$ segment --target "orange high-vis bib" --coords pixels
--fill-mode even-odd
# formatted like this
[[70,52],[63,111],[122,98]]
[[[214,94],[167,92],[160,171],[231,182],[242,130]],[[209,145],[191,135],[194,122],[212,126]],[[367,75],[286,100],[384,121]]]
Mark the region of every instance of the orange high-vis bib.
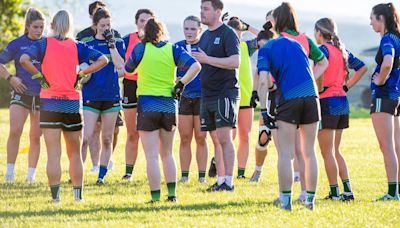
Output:
[[[131,33],[129,36],[129,40],[128,45],[126,51],[125,57],[125,61],[128,61],[132,53],[134,48],[137,44],[141,42],[141,41],[138,36],[138,34],[136,31],[135,33]],[[126,72],[124,76],[124,78],[125,78],[129,80],[137,80],[138,74],[136,73],[132,73]]]
[[341,96],[346,96],[346,92],[343,89],[343,84],[346,79],[347,75],[345,68],[345,62],[342,55],[341,51],[333,45],[328,43],[323,44],[327,47],[329,55],[328,61],[329,63],[328,67],[324,73],[324,87],[330,87],[318,96],[321,98]]
[[308,58],[310,51],[310,49],[308,40],[306,35],[301,33],[300,33],[296,36],[290,34],[285,32],[282,32],[281,35],[283,35],[285,37],[292,39],[296,41],[300,44],[301,44],[305,50]]
[[50,37],[47,40],[46,50],[42,64],[42,70],[43,74],[50,86],[48,89],[41,89],[40,98],[71,100],[80,100],[80,94],[75,90],[74,85],[77,79],[77,66],[79,65],[78,56],[78,52],[76,44],[72,39],[60,40]]

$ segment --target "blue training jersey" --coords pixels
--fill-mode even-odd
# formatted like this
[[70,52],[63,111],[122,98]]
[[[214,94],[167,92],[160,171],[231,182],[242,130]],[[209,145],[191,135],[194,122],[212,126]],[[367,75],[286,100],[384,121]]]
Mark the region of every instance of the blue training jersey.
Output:
[[[201,74],[199,73],[190,83],[186,85],[182,94],[182,96],[189,98],[196,98],[201,97]],[[187,44],[185,40],[181,40],[183,41],[178,42],[175,44],[188,52],[193,52],[198,51],[199,44],[198,43],[190,45],[191,44]],[[190,66],[189,67],[185,66],[179,66],[177,67],[176,76],[179,77],[183,77],[189,68]]]
[[[138,101],[138,112],[153,112],[176,113],[177,111],[177,103],[175,99],[171,97],[144,96],[139,96]],[[177,45],[173,45],[172,49],[175,66],[182,67],[191,68],[189,67],[197,61],[192,57],[183,49]],[[140,63],[144,55],[145,47],[144,43],[139,43],[134,48],[130,57],[127,61],[125,65],[125,70],[128,72],[134,72],[137,67]],[[163,41],[155,45],[157,47],[162,47],[167,43]]]
[[259,50],[257,67],[259,72],[266,71],[271,73],[276,81],[277,87],[277,100],[278,104],[285,101],[292,99],[306,97],[317,97],[317,90],[311,67],[307,55],[301,45],[293,40],[282,36],[278,38],[270,41]]
[[[400,67],[398,66],[394,66],[387,80],[384,85],[380,86],[375,85],[371,80],[372,98],[379,98],[395,100],[399,100],[400,96]],[[381,54],[380,58],[382,59],[386,55],[391,55],[398,63],[400,56],[400,37],[394,34],[390,33],[386,33],[382,38],[380,42],[379,51]],[[381,62],[377,60],[377,65],[375,69],[374,74],[380,72]]]
[[[92,74],[90,79],[87,83],[83,84],[82,93],[83,101],[113,101],[121,99],[120,94],[120,90],[118,77],[118,73],[112,61],[110,51],[107,44],[105,40],[99,40],[94,37],[91,39],[86,39],[85,43],[90,47],[101,52],[108,58],[109,62],[107,65],[100,70]],[[116,48],[121,57],[124,59],[125,55],[125,47],[124,43],[122,39],[116,39]]]
[[[6,64],[14,59],[14,63],[16,70],[16,76],[20,78],[22,82],[27,88],[25,94],[31,96],[39,96],[41,87],[39,81],[31,79],[32,75],[23,68],[20,63],[20,58],[24,51],[28,49],[32,44],[41,40],[45,40],[45,37],[38,40],[33,40],[29,39],[27,35],[22,36],[17,38],[10,42],[4,50],[0,54],[0,64]],[[38,70],[41,70],[41,62],[32,57],[32,62]]]

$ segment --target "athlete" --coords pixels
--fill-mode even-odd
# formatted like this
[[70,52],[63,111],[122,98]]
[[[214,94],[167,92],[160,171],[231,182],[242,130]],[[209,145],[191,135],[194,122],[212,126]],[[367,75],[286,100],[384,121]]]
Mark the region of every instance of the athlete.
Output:
[[[197,75],[190,83],[186,85],[179,102],[179,121],[178,128],[180,136],[180,147],[179,152],[181,171],[181,177],[180,182],[184,183],[189,181],[189,171],[192,158],[191,143],[194,134],[196,145],[196,158],[198,169],[198,179],[200,183],[206,183],[206,178],[205,178],[208,154],[208,149],[206,139],[207,133],[200,130],[200,116],[201,81],[200,83],[201,75]],[[202,29],[201,20],[196,16],[189,16],[184,20],[183,27],[185,39],[174,44],[186,50],[188,53],[197,52],[199,47],[199,40]],[[177,78],[183,77],[186,73],[188,69],[187,67],[177,67]]]
[[[278,8],[273,11],[273,18],[279,17],[281,19],[279,21],[273,20],[275,30],[279,30],[278,34],[294,40],[298,42],[304,48],[307,55],[310,60],[312,60],[316,67],[313,68],[313,74],[317,80],[317,84],[321,89],[321,83],[323,79],[322,74],[328,66],[328,62],[326,58],[315,43],[307,36],[299,32],[298,25],[298,21],[296,13],[294,9],[290,3],[284,2]],[[298,131],[296,137],[295,152],[296,150],[295,156],[297,160],[297,164],[300,172],[300,176],[301,192],[297,202],[301,203],[305,202],[307,195],[306,191],[307,187],[305,172],[305,158],[302,156],[303,152],[301,151],[304,145],[301,145],[300,131]]]
[[125,46],[122,40],[114,37],[111,28],[111,16],[108,10],[103,8],[97,10],[93,16],[93,23],[96,28],[96,35],[90,39],[85,39],[86,44],[96,50],[97,50],[109,57],[109,61],[108,65],[92,75],[89,81],[83,84],[82,93],[83,100],[84,132],[82,147],[82,154],[83,160],[85,160],[87,147],[93,137],[93,133],[99,116],[101,117],[101,144],[100,163],[98,179],[96,183],[100,185],[104,184],[104,179],[108,171],[108,164],[109,164],[113,148],[112,144],[113,140],[115,124],[117,120],[118,113],[121,109],[119,81],[118,76],[124,74],[124,66]]
[[[99,52],[82,43],[76,42],[72,39],[72,18],[69,12],[62,10],[57,12],[52,21],[51,28],[53,32],[52,36],[34,43],[29,49],[26,49],[20,60],[21,65],[32,75],[32,78],[39,81],[42,88],[40,94],[41,107],[40,120],[40,127],[43,133],[47,150],[47,174],[51,191],[53,202],[60,202],[61,156],[61,133],[63,133],[67,150],[69,161],[69,172],[74,191],[74,196],[76,201],[82,201],[83,179],[83,164],[80,152],[81,132],[82,126],[80,110],[80,94],[75,88],[79,79],[102,68],[108,61],[106,57]],[[88,60],[95,61],[86,69],[77,73],[77,69],[78,65]],[[40,72],[32,63],[33,58],[42,63]]]
[[372,99],[371,108],[371,118],[381,151],[383,153],[384,161],[388,183],[388,193],[378,200],[399,200],[399,187],[400,170],[399,166],[400,148],[400,124],[399,120],[400,110],[399,104],[400,96],[399,84],[400,68],[400,16],[396,8],[392,2],[386,4],[379,4],[373,7],[370,18],[370,23],[374,31],[380,34],[381,39],[379,48],[375,58],[377,65],[371,80]]
[[[200,65],[183,49],[166,41],[166,31],[163,24],[152,17],[147,22],[144,28],[144,36],[141,43],[137,44],[132,53],[125,66],[126,71],[130,73],[137,71],[139,76],[137,81],[138,87],[137,92],[138,100],[137,128],[142,143],[146,158],[147,166],[147,172],[151,193],[152,202],[156,202],[160,200],[160,173],[158,159],[161,155],[164,173],[168,189],[168,201],[176,201],[176,167],[172,152],[176,126],[177,112],[177,102],[173,98],[179,98],[185,84],[189,83],[198,73],[201,69]],[[175,71],[177,66],[181,67],[186,66],[188,69],[187,73],[174,84],[175,80]]]
[[[262,131],[265,131],[262,116],[259,120],[259,138],[258,138],[255,150],[255,158],[256,166],[251,178],[250,177],[250,182],[258,183],[260,180],[261,174],[266,156],[267,156],[267,149],[269,141],[268,140],[268,136]],[[253,90],[251,98],[250,105],[255,108],[257,105],[257,101],[259,101],[261,94],[266,92],[259,89],[260,84],[259,81],[259,75],[255,72],[253,83]],[[270,27],[266,30],[262,30],[257,36],[257,42],[258,48],[262,47],[270,40],[277,37],[272,30],[272,27]],[[276,101],[275,101],[276,87],[274,83],[269,89],[268,101],[266,107],[266,109],[262,109],[261,112],[269,110],[270,115],[275,116]],[[271,135],[275,141],[276,139],[276,132],[274,129],[270,129],[271,131]]]
[[[258,50],[257,39],[253,39],[244,41],[242,36],[244,32],[248,31],[257,36],[260,31],[256,29],[243,21],[237,17],[231,17],[226,25],[228,25],[233,28],[236,33],[241,40],[240,45],[241,59],[239,69],[240,100],[240,106],[238,116],[238,124],[237,129],[239,141],[237,154],[238,168],[237,179],[245,179],[245,170],[249,154],[249,134],[250,134],[253,121],[253,117],[254,113],[253,108],[250,104],[251,94],[252,96],[253,79],[251,63],[250,57]],[[236,135],[236,129],[234,129],[234,139]]]
[[[41,12],[34,8],[30,8],[25,17],[25,30],[24,35],[13,40],[7,46],[0,54],[0,76],[8,80],[12,88],[12,94],[9,113],[10,125],[9,134],[7,144],[7,171],[5,179],[6,183],[14,183],[14,170],[16,159],[18,154],[21,136],[28,114],[30,119],[29,145],[28,162],[28,173],[26,179],[28,183],[35,183],[36,167],[38,162],[40,151],[40,139],[41,133],[39,123],[40,111],[39,113],[40,105],[39,97],[40,89],[39,81],[31,79],[32,75],[28,72],[20,65],[19,60],[24,50],[43,38],[45,18]],[[4,64],[6,64],[11,61],[14,61],[16,71],[16,75],[12,75],[6,68]],[[40,62],[34,59],[35,67],[40,70]]]
[[[127,180],[131,180],[138,153],[138,149],[139,135],[136,129],[137,98],[136,94],[137,86],[137,73],[129,74],[130,73],[125,73],[123,81],[123,101],[122,105],[126,124],[127,133],[127,137],[125,147],[125,157],[126,165],[125,174],[121,179]],[[130,33],[123,38],[126,48],[125,60],[127,61],[132,52],[134,47],[139,43],[141,39],[144,35],[144,27],[148,19],[153,18],[155,15],[151,10],[147,9],[140,9],[136,12],[135,19],[135,23],[137,28],[137,32]]]
[[[345,49],[344,44],[339,40],[336,23],[332,19],[326,18],[322,18],[315,23],[315,39],[321,50],[329,61],[329,65],[324,73],[323,90],[319,92],[321,111],[321,116],[320,129],[318,133],[318,140],[323,157],[330,187],[330,191],[329,196],[325,199],[338,200],[354,200],[354,195],[351,188],[350,180],[346,162],[340,151],[340,145],[342,133],[344,129],[349,127],[349,104],[345,93],[356,84],[367,71],[365,64]],[[337,178],[338,172],[342,180],[344,188],[343,194],[340,194]],[[355,73],[350,80],[348,69],[354,69]]]
[[[201,130],[210,132],[217,135],[218,141],[222,149],[222,154],[215,153],[218,176],[217,182],[207,189],[209,191],[234,191],[233,176],[233,172],[235,160],[235,148],[233,144],[232,133],[232,129],[236,127],[236,123],[239,107],[239,91],[237,70],[240,63],[240,42],[238,37],[233,30],[222,22],[221,16],[224,5],[221,0],[201,0],[201,19],[202,23],[208,26],[208,30],[204,32],[199,42],[199,51],[191,53],[202,65],[201,78],[202,94],[200,112]],[[223,168],[220,167],[223,163]]]
[[[92,167],[91,172],[94,173],[98,173],[99,171],[100,154],[101,146],[100,140],[101,126],[101,118],[100,115],[98,119],[93,134],[93,136],[89,143],[89,146],[92,163]],[[76,39],[83,42],[86,42],[93,39],[97,32],[96,26],[92,24],[91,26],[77,33]],[[93,20],[93,16],[98,9],[102,8],[106,8],[106,4],[102,1],[95,1],[89,4],[88,10],[91,22]],[[114,134],[113,139],[113,152],[118,142],[119,127],[123,126],[123,122],[121,114],[119,113],[115,126]],[[111,28],[115,38],[122,38],[119,32]],[[114,163],[111,158],[107,168],[112,171]],[[82,81],[82,82],[89,81],[90,77],[83,81]],[[86,152],[82,155],[84,155],[84,162],[86,157]]]

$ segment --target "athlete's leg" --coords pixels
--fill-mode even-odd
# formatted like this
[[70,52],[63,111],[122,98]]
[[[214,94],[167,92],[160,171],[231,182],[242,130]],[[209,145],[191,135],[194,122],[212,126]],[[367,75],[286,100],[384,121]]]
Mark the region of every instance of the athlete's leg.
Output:
[[50,187],[51,186],[58,185],[60,184],[61,174],[61,166],[60,162],[61,156],[61,129],[42,128],[42,131],[44,136],[46,147],[48,160],[47,161],[47,165],[46,169],[49,182]]
[[[85,161],[89,144],[91,143],[94,138],[94,134],[97,122],[98,116],[99,118],[99,113],[94,112],[86,110],[83,110],[83,116],[84,126],[83,131],[82,150],[82,158],[83,162]],[[95,164],[92,159],[93,166]]]
[[6,180],[12,182],[14,179],[14,167],[19,149],[20,140],[27,117],[29,113],[29,110],[19,105],[11,104],[9,112],[9,134],[7,142],[7,169]]
[[398,163],[397,156],[395,151],[394,138],[394,117],[387,113],[380,112],[378,113],[372,113],[371,115],[374,128],[379,144],[382,154],[383,152],[384,160],[388,183],[397,183],[398,177]]
[[64,131],[63,133],[66,144],[66,148],[69,160],[69,172],[71,181],[74,188],[82,188],[83,184],[83,165],[80,148],[81,146],[81,142],[82,132],[80,131]]
[[176,197],[176,178],[177,180],[176,166],[174,158],[172,152],[175,135],[175,131],[174,127],[171,131],[167,131],[163,129],[160,129],[159,134],[160,132],[160,154],[163,165],[163,170],[168,189],[168,197]]
[[225,175],[225,182],[228,186],[232,187],[233,185],[233,174],[235,159],[235,150],[232,139],[232,128],[230,127],[222,127],[216,129],[217,137],[218,135],[218,140],[221,145],[222,149],[222,155],[224,163]]
[[112,145],[115,127],[115,124],[118,116],[118,112],[107,112],[101,114],[101,143],[102,143],[100,155],[100,164],[99,179],[104,179],[108,169],[108,164],[109,164],[112,152]]
[[138,151],[139,134],[136,128],[136,118],[137,108],[133,108],[131,109],[124,109],[125,121],[125,123],[127,131],[127,136],[125,148],[126,175],[132,175],[134,165],[135,165],[137,159]]
[[[96,171],[96,166],[98,170],[100,160],[100,154],[101,146],[100,142],[101,130],[101,123],[100,121],[96,121],[93,133],[91,139],[89,143],[89,148],[91,160],[92,161],[93,171]],[[84,160],[82,161],[85,161],[87,152],[85,152]]]
[[244,176],[246,166],[249,154],[249,135],[251,130],[253,119],[253,109],[251,108],[247,108],[245,109],[241,109],[239,110],[238,119],[238,130],[239,142],[237,155],[238,165],[238,177],[243,176]]
[[320,148],[324,161],[325,168],[330,187],[331,190],[329,194],[335,197],[339,197],[340,193],[339,192],[337,176],[338,176],[338,166],[335,155],[335,130],[331,129],[321,129],[318,133],[318,139]]
[[29,182],[33,182],[35,178],[35,173],[40,153],[40,139],[41,135],[40,122],[40,111],[30,112],[30,127],[29,138],[30,142],[28,158],[28,174],[27,179]]
[[206,167],[207,169],[208,152],[207,137],[207,132],[202,132],[201,129],[200,119],[198,115],[195,115],[194,117],[193,115],[194,133],[196,144],[196,158],[199,174],[199,178],[204,177],[205,177]]
[[192,158],[191,143],[193,136],[194,125],[193,122],[194,116],[192,115],[179,115],[178,120],[179,118],[178,131],[179,129],[180,139],[180,144],[179,153],[180,163],[182,175],[182,180],[180,180],[184,182],[187,181],[188,176],[190,168],[191,160]]
[[152,196],[153,200],[159,200],[160,182],[160,175],[159,162],[160,142],[160,130],[150,131],[143,131],[139,130],[139,135],[145,154],[147,166],[147,176],[151,192],[153,193],[158,192],[157,198]]
[[307,194],[307,199],[306,204],[313,204],[314,202],[318,179],[318,162],[316,156],[315,146],[315,142],[317,137],[318,127],[318,122],[310,124],[300,125],[300,136],[302,148],[302,152],[305,163],[305,179]]

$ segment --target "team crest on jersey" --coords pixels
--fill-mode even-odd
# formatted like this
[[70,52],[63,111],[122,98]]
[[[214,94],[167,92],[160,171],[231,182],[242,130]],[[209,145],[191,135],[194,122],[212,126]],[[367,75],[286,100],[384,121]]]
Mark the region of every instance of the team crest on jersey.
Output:
[[216,37],[214,41],[214,44],[218,45],[219,43],[220,45],[220,37]]

